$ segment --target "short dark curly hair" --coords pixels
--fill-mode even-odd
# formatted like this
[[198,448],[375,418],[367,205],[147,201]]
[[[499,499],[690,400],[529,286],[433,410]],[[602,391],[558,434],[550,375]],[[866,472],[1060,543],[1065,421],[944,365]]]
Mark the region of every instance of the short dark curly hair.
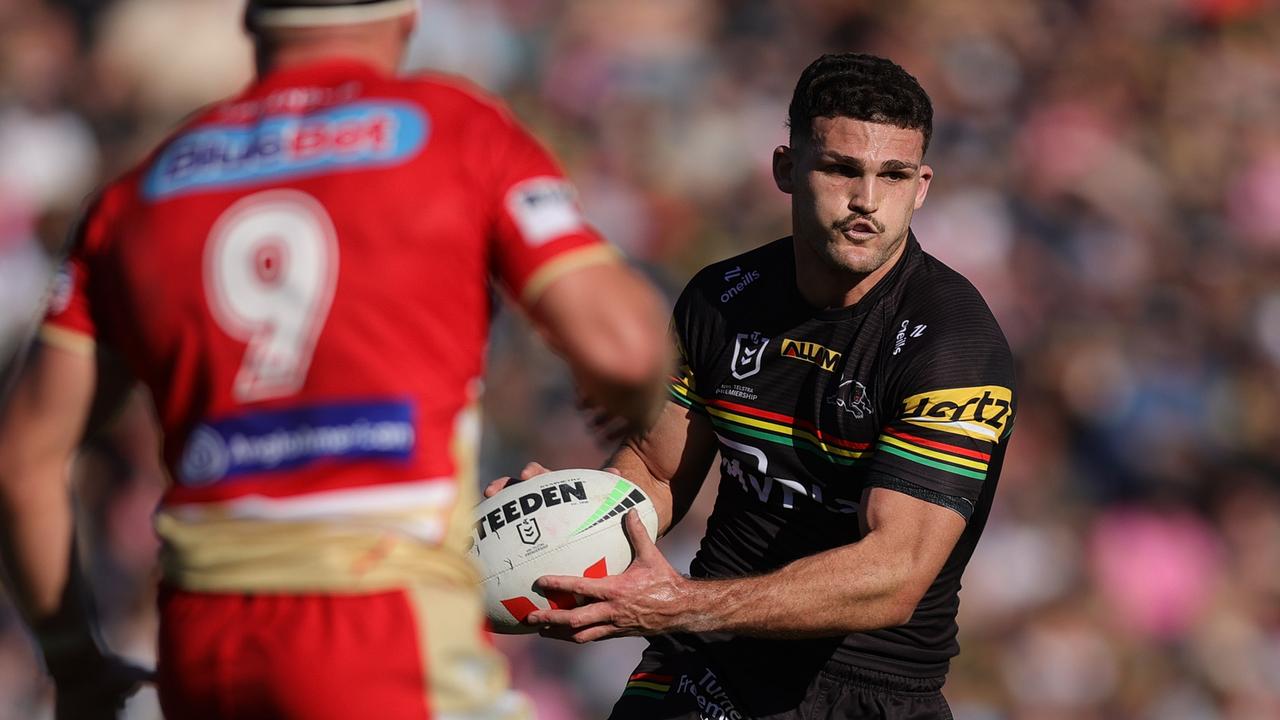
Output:
[[923,150],[927,151],[931,137],[933,112],[930,98],[915,78],[894,62],[874,55],[856,53],[825,54],[808,66],[800,76],[789,109],[788,125],[792,143],[811,137],[813,120],[819,117],[844,117],[871,122],[889,124],[902,128],[919,130],[923,136]]

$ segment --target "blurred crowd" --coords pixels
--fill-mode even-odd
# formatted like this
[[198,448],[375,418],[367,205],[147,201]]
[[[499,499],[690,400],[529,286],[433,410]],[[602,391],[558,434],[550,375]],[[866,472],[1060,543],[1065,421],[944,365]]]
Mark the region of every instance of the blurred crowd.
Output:
[[[823,51],[859,50],[890,56],[916,75],[935,100],[934,188],[913,226],[924,247],[968,276],[990,302],[1017,355],[1021,410],[992,517],[966,577],[961,609],[961,647],[945,691],[958,719],[975,720],[1105,719],[1234,720],[1280,718],[1280,8],[1274,0],[883,0],[426,0],[410,66],[461,73],[504,98],[564,162],[594,223],[672,295],[703,264],[787,234],[788,204],[769,176],[770,151],[786,141],[785,112],[799,70]],[[42,301],[51,262],[85,194],[140,156],[192,108],[242,87],[251,75],[249,46],[238,28],[242,0],[0,0],[0,366],[14,357]],[[77,464],[87,560],[112,646],[136,658],[151,660],[154,630],[151,507],[165,483],[144,398],[137,397],[107,437],[94,439]],[[550,466],[587,466],[604,458],[575,409],[569,379],[510,311],[503,311],[491,342],[482,476],[509,475],[533,457]],[[582,648],[540,639],[502,640],[519,683],[537,700],[543,720],[604,717],[644,643],[625,639]],[[0,720],[48,717],[48,693],[29,641],[9,608],[0,605]],[[716,486],[714,470],[695,511],[663,544],[679,568],[691,558]],[[154,696],[142,695],[130,705],[131,718],[158,718]]]

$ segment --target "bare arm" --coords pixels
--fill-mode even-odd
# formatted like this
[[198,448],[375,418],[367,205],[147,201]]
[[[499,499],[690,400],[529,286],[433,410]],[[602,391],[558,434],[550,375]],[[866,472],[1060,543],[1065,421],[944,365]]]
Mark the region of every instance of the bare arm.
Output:
[[37,630],[69,608],[64,607],[64,591],[68,582],[72,542],[72,510],[69,498],[69,465],[88,421],[96,388],[96,371],[94,355],[46,345],[39,347],[21,370],[12,398],[0,412],[0,548],[19,609]]
[[623,476],[640,486],[655,504],[659,521],[659,535],[663,535],[685,515],[696,497],[715,457],[716,449],[715,436],[706,417],[673,403],[667,402],[651,428],[641,436],[629,439],[617,451],[609,464]]
[[759,576],[719,580],[692,580],[676,574],[647,536],[633,512],[625,518],[625,527],[636,551],[636,560],[624,574],[598,579],[547,577],[540,580],[540,589],[572,592],[599,600],[576,609],[539,611],[530,616],[529,623],[561,626],[552,633],[581,643],[616,636],[679,632],[729,631],[744,635],[790,638],[832,636],[905,624],[942,567],[964,529],[965,521],[955,512],[894,491],[877,488],[863,494],[863,518],[867,532],[858,542],[797,560],[773,572]]
[[528,310],[533,322],[550,346],[567,360],[588,403],[625,422],[627,432],[642,432],[654,419],[660,408],[670,361],[662,302],[655,290],[635,272],[620,262],[591,264],[559,276],[539,295]]
[[[658,518],[658,535],[663,535],[685,515],[698,493],[715,457],[716,449],[714,433],[705,417],[673,403],[666,403],[655,422],[644,434],[627,439],[606,464],[606,469],[622,476],[638,485],[654,503]],[[520,480],[526,480],[548,471],[541,464],[532,461],[521,471]],[[507,485],[511,478],[501,478],[489,484],[484,491],[485,497],[491,497]]]
[[150,673],[116,659],[97,645],[87,594],[79,576],[73,537],[73,512],[69,493],[70,465],[83,434],[110,416],[131,385],[127,377],[109,366],[100,366],[91,350],[73,350],[43,344],[22,368],[12,397],[0,409],[0,556],[19,609],[35,632],[57,690],[57,715],[60,720],[85,720],[115,716],[115,710]]
[[678,629],[693,631],[719,630],[748,635],[784,637],[829,636],[896,626],[906,623],[951,553],[965,526],[964,518],[951,510],[892,490],[875,487],[863,494],[863,509],[867,532],[859,542],[800,559],[766,575],[729,580],[693,582],[688,599],[690,610]]

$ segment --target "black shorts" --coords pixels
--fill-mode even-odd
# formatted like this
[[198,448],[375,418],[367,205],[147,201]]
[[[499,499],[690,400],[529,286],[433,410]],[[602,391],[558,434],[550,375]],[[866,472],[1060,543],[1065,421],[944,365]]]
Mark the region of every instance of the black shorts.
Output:
[[903,720],[952,720],[952,714],[940,690],[946,677],[911,678],[852,667],[841,663],[826,663],[821,669],[802,678],[730,670],[714,666],[701,652],[685,647],[662,647],[656,644],[647,649],[610,716],[610,720],[855,720],[868,719]]

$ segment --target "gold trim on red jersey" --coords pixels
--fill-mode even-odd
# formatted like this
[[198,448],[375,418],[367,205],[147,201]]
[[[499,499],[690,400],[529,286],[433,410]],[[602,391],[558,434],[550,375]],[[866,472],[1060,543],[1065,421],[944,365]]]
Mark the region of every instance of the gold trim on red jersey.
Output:
[[527,307],[532,306],[546,289],[556,280],[571,272],[591,265],[617,262],[621,260],[619,252],[611,246],[592,244],[570,250],[560,254],[537,269],[530,277],[521,295],[521,301]]
[[39,339],[45,344],[82,355],[93,355],[96,350],[96,340],[89,334],[45,323],[39,329]]

